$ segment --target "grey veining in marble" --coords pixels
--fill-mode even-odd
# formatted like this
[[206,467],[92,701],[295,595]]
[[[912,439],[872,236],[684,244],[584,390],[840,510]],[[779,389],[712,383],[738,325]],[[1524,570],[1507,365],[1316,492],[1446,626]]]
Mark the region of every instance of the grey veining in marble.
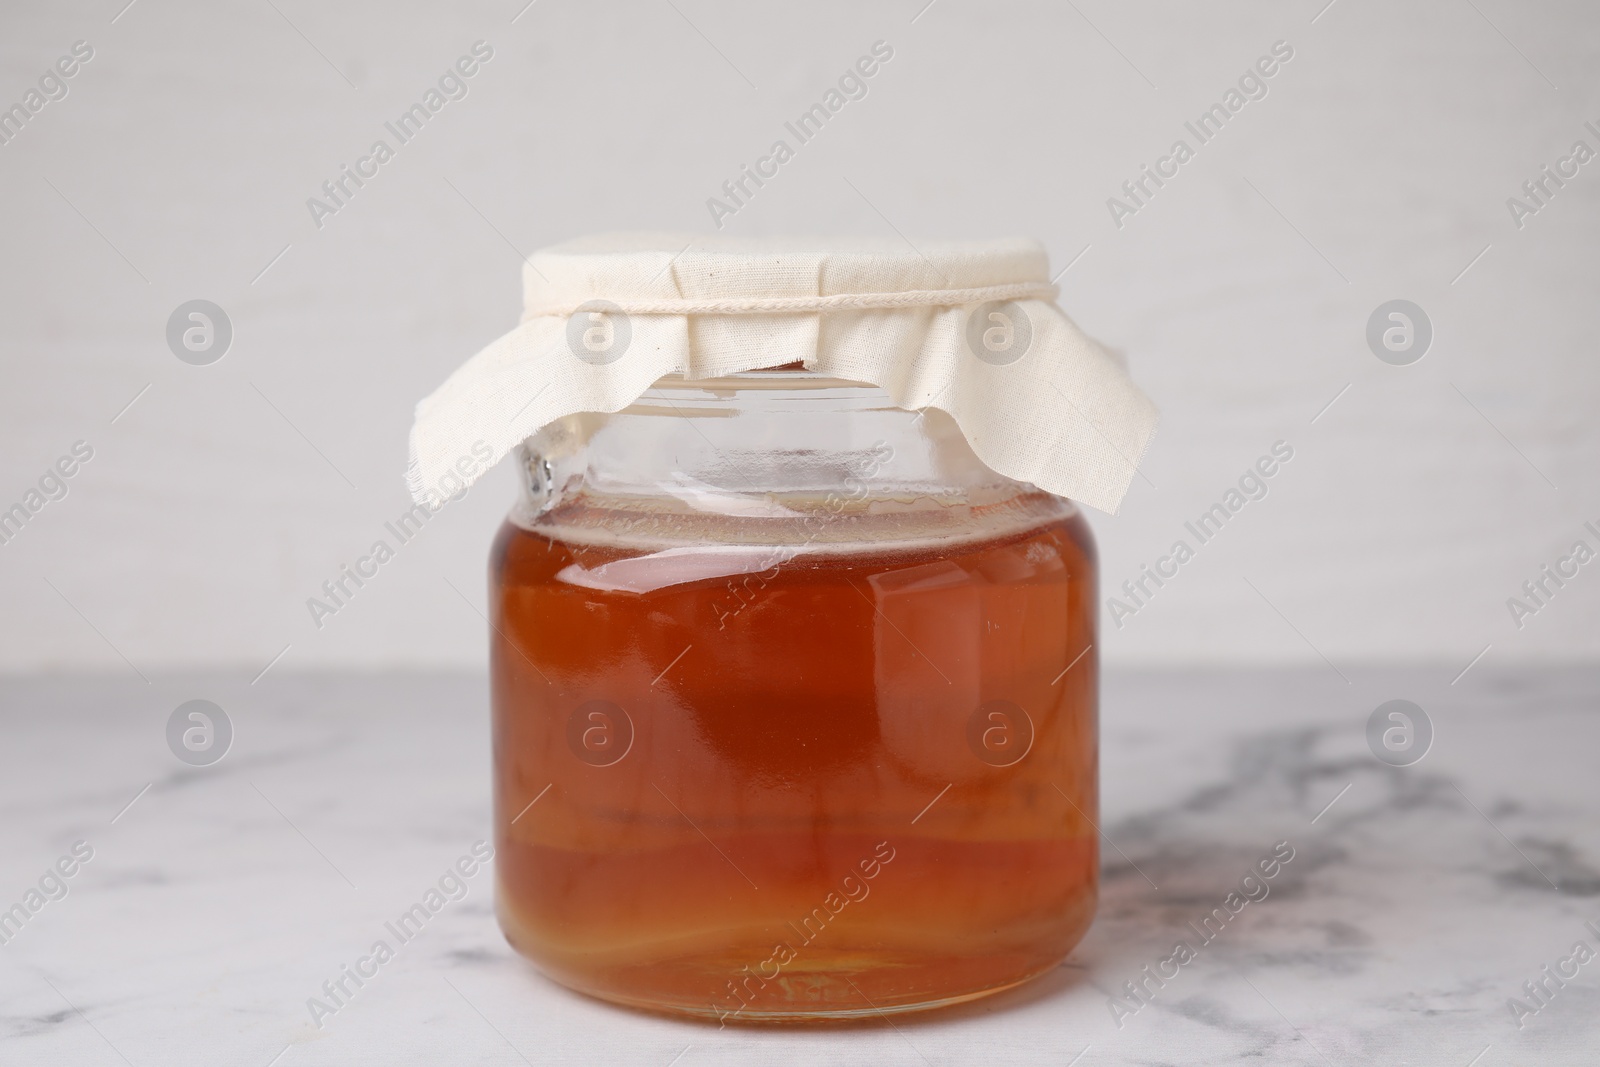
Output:
[[[1103,895],[1097,924],[1064,966],[1022,989],[942,1014],[846,1028],[725,1030],[615,1009],[556,988],[509,950],[494,924],[487,869],[413,936],[319,1029],[306,1006],[489,831],[486,691],[481,680],[452,676],[270,676],[255,687],[220,675],[158,679],[150,686],[85,678],[0,682],[0,910],[46,880],[51,899],[0,950],[0,1064],[267,1064],[618,1063],[649,1065],[840,1063],[1447,1065],[1600,1063],[1600,963],[1571,960],[1576,942],[1600,946],[1600,670],[1570,668],[1498,673],[1480,666],[1452,687],[1452,669],[1349,671],[1349,683],[1331,671],[1112,675],[1103,698]],[[229,756],[213,767],[184,767],[167,750],[164,729],[173,707],[200,696],[226,707],[237,731]],[[1383,765],[1366,748],[1367,715],[1394,696],[1417,701],[1435,724],[1433,750],[1410,768]],[[1194,929],[1280,841],[1295,856],[1207,942]],[[1195,956],[1136,1003],[1124,988],[1171,955],[1181,939]],[[68,877],[48,877],[81,840],[94,854]],[[1546,977],[1545,966],[1579,968],[1563,985]],[[1523,986],[1544,979],[1542,1003]]]

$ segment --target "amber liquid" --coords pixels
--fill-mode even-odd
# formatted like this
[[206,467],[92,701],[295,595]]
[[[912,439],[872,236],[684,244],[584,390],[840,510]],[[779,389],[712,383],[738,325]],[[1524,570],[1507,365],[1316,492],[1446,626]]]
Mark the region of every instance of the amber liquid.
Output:
[[859,1016],[940,1006],[1006,988],[1057,965],[1090,925],[1096,897],[1096,681],[1094,552],[1081,516],[1069,510],[991,540],[763,555],[752,564],[750,550],[643,548],[559,540],[507,522],[494,549],[492,654],[499,917],[510,943],[563,984],[612,1001],[733,1021]]

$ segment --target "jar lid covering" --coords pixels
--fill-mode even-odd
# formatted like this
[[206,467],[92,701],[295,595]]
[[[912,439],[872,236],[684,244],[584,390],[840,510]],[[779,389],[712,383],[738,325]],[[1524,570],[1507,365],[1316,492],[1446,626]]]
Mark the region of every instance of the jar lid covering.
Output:
[[1081,332],[1055,304],[1045,250],[1032,240],[906,244],[857,240],[739,239],[683,234],[614,234],[580,239],[535,252],[524,265],[524,314],[520,325],[471,358],[417,406],[407,481],[417,501],[436,501],[441,478],[471,480],[545,425],[575,412],[619,412],[667,374],[696,380],[797,363],[824,376],[878,385],[903,409],[939,408],[952,416],[979,457],[996,472],[1114,514],[1154,433],[1158,413],[1118,360]]

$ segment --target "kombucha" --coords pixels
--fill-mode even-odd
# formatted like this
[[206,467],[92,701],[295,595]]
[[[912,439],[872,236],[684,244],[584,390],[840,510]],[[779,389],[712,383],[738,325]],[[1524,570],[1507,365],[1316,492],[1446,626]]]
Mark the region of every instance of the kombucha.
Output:
[[733,1022],[863,1016],[947,1005],[1009,987],[1057,965],[1087,929],[1095,907],[1097,867],[1095,565],[1088,527],[1071,503],[1030,490],[987,510],[966,507],[950,536],[893,513],[830,518],[825,537],[800,521],[769,517],[638,519],[582,499],[501,530],[492,558],[492,656],[498,912],[509,942],[562,984],[609,1001]]

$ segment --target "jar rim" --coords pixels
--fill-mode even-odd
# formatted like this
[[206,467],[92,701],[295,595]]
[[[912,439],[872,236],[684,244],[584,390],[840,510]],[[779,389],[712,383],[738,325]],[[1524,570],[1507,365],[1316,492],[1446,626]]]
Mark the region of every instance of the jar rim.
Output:
[[713,391],[734,390],[776,390],[853,388],[882,391],[881,387],[872,383],[837,377],[807,369],[799,364],[789,364],[779,367],[743,371],[711,377],[690,379],[680,372],[666,375],[656,380],[645,393],[655,389]]

